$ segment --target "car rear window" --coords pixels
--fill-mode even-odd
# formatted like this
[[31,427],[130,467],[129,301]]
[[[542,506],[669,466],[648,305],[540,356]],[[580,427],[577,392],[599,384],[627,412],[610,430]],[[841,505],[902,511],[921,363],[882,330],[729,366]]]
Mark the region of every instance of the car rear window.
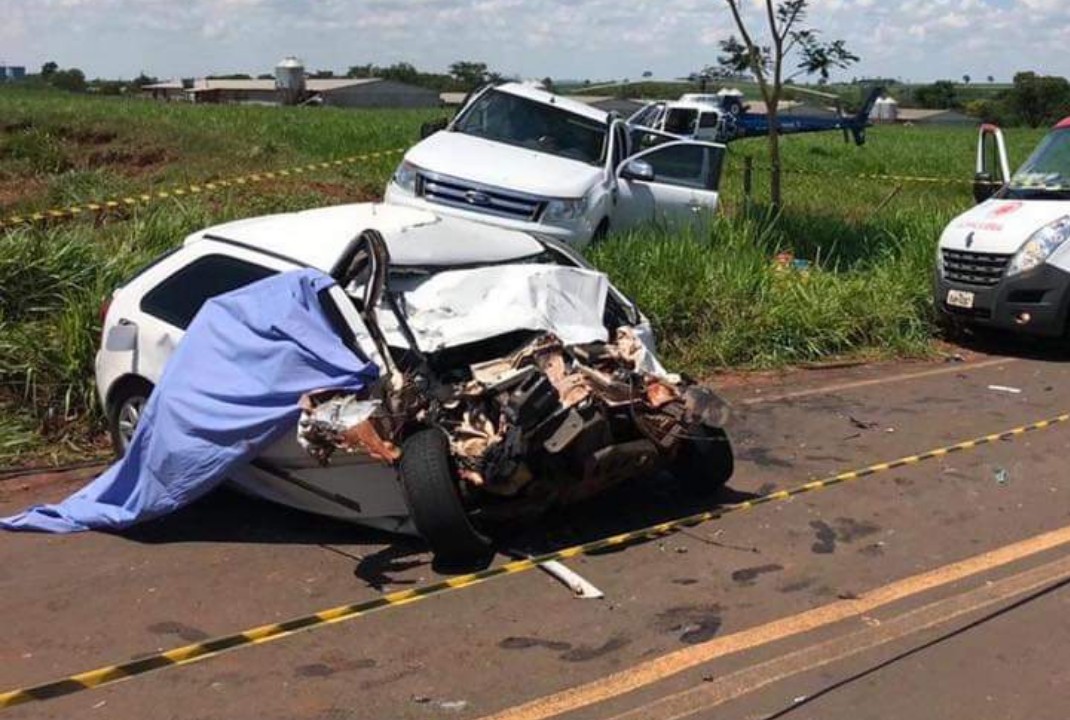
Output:
[[158,318],[183,330],[187,328],[204,303],[210,298],[242,287],[275,274],[277,271],[259,265],[223,255],[208,255],[195,260],[164,280],[143,297],[140,304],[141,311]]

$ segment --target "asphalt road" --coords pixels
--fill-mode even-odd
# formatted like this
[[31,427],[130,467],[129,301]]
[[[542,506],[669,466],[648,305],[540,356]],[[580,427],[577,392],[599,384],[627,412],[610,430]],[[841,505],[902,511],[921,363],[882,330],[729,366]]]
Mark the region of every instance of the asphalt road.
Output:
[[[1070,695],[1070,587],[1070,474],[1070,424],[1059,425],[767,505],[619,551],[572,559],[567,563],[606,593],[603,600],[579,600],[541,571],[523,572],[106,686],[0,711],[4,718],[265,718],[323,720],[370,718],[903,718],[1063,718]],[[420,546],[223,492],[128,536],[0,535],[0,693],[440,579]],[[815,371],[730,383],[738,470],[722,503],[783,490],[828,475],[906,456],[1070,412],[1070,367],[1056,354],[1041,352],[1032,357],[970,357],[967,363],[907,364]],[[519,539],[529,550],[562,547],[704,509],[682,499],[670,477],[627,486],[593,504],[548,517],[548,530]],[[0,514],[64,496],[84,481],[77,474],[0,480]]]

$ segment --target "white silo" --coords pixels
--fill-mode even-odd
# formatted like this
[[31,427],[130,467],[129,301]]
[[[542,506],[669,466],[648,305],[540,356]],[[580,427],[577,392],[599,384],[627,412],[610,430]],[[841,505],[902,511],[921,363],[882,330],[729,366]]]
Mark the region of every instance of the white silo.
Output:
[[282,105],[295,105],[304,99],[306,87],[305,78],[305,69],[301,60],[293,56],[288,56],[278,63],[275,68],[275,86]]
[[871,112],[871,120],[877,124],[894,124],[898,118],[898,103],[893,97],[882,97],[877,99]]

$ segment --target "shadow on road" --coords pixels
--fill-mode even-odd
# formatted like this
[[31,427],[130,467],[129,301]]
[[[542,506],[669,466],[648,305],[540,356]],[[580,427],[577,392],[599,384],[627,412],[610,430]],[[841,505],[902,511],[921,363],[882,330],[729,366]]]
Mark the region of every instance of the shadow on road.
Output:
[[152,544],[210,542],[230,542],[280,544],[381,544],[397,542],[398,536],[338,520],[303,512],[239,493],[224,486],[189,506],[159,519],[125,530],[121,535],[137,542]]
[[985,328],[972,328],[958,333],[950,342],[966,350],[996,357],[1006,357],[1047,362],[1063,362],[1070,361],[1070,342],[1063,338],[1045,338]]
[[[135,542],[150,544],[231,542],[243,543],[369,546],[369,554],[352,554],[327,547],[355,560],[354,574],[376,590],[406,582],[395,577],[428,562],[426,546],[418,539],[392,534],[291,509],[222,488],[188,507],[163,518],[129,529],[122,534]],[[756,497],[727,488],[705,497],[686,491],[675,477],[664,473],[625,484],[575,506],[552,509],[543,519],[497,532],[498,550],[538,555],[664,522]],[[434,566],[435,571],[444,574],[474,571],[494,559],[489,558],[475,566]]]

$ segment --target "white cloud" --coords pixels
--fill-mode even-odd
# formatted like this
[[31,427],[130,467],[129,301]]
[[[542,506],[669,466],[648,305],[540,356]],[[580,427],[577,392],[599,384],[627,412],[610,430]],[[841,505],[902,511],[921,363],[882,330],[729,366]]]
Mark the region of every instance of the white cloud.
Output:
[[[52,58],[64,66],[80,66],[92,76],[131,76],[142,70],[164,77],[227,71],[266,72],[282,55],[299,54],[310,67],[343,70],[351,64],[410,62],[423,69],[442,70],[457,59],[483,60],[499,71],[530,77],[612,78],[637,77],[646,69],[661,77],[679,76],[716,61],[717,42],[734,31],[729,14],[720,0],[438,0],[60,0],[5,0],[0,36],[5,61],[35,67]],[[829,38],[844,38],[863,61],[845,75],[881,75],[916,80],[991,74],[1005,80],[1022,68],[1070,76],[1070,2],[1062,0],[812,0],[809,22]]]

